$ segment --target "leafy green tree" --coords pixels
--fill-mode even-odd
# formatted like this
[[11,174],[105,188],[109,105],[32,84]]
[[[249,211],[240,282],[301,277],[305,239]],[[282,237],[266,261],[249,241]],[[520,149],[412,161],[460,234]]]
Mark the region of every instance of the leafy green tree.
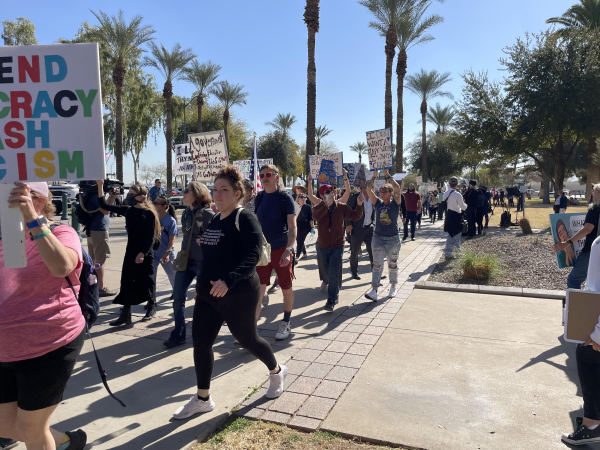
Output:
[[15,20],[17,21],[6,20],[2,21],[3,29],[1,36],[6,46],[13,45],[37,45],[38,42],[35,36],[35,25],[28,18],[20,17]]
[[436,103],[436,107],[434,108],[430,106],[426,116],[426,120],[436,126],[436,134],[440,134],[446,132],[446,130],[451,124],[454,117],[455,113],[452,106],[447,106],[442,108],[439,103]]
[[153,39],[154,30],[150,25],[142,25],[142,16],[134,16],[130,22],[126,21],[122,10],[115,16],[110,16],[100,10],[98,13],[91,11],[98,21],[98,37],[110,55],[110,61],[113,66],[112,79],[115,86],[116,105],[114,115],[116,136],[114,152],[116,164],[117,178],[123,181],[123,122],[122,93],[127,69],[126,60],[138,58],[142,51],[141,46]]
[[[304,21],[307,26],[308,34],[307,46],[308,52],[307,79],[307,115],[306,138],[306,147],[308,155],[315,155],[315,149],[316,105],[316,65],[315,58],[316,34],[319,30],[319,0],[306,0],[304,16]],[[308,169],[308,160],[306,160],[307,167]]]
[[[428,151],[424,153],[422,151],[422,143],[421,139],[417,139],[408,145],[409,156],[408,161],[410,169],[417,172],[421,171],[424,182],[426,179],[435,181],[439,183],[452,176],[458,176],[467,165],[467,161],[464,158],[461,150],[459,136],[455,133],[450,133],[443,134],[436,134],[430,133],[427,141]],[[427,164],[423,164],[422,159],[424,154],[427,158]],[[425,175],[422,171],[422,167],[426,167],[428,171]]]
[[321,140],[323,139],[330,134],[333,130],[329,130],[326,125],[322,126],[318,126],[315,131],[316,142],[316,146],[317,150],[316,154],[319,155],[321,154]]
[[165,99],[166,117],[166,151],[167,173],[167,192],[169,196],[172,191],[172,155],[173,151],[172,142],[172,131],[173,127],[171,107],[171,99],[173,95],[173,87],[172,82],[180,79],[185,75],[183,71],[189,62],[196,57],[191,49],[182,49],[180,44],[176,43],[171,51],[168,51],[162,44],[159,46],[151,41],[150,48],[151,57],[146,56],[143,61],[144,66],[154,67],[165,79],[163,91],[163,98]]
[[279,169],[283,179],[295,176],[298,169],[296,156],[298,152],[299,148],[295,141],[285,134],[277,130],[260,137],[258,144],[258,155],[260,159],[273,158],[273,162]]
[[367,154],[368,148],[365,142],[357,142],[356,143],[351,146],[350,145],[350,150],[357,153],[358,155],[359,160],[359,164],[362,164],[362,156],[363,154]]
[[184,69],[184,74],[183,79],[193,83],[198,91],[195,93],[197,106],[197,132],[199,133],[203,132],[202,123],[202,110],[204,103],[208,96],[213,84],[218,77],[221,66],[215,64],[210,61],[201,64],[196,60],[191,62],[191,66]]
[[228,123],[230,116],[230,109],[234,106],[241,106],[246,104],[246,100],[249,94],[243,91],[244,86],[239,84],[232,85],[227,80],[214,86],[211,92],[221,103],[223,107],[223,122],[227,148],[229,148]]
[[275,119],[272,121],[265,122],[265,125],[270,126],[281,132],[286,135],[289,132],[291,128],[297,121],[296,117],[290,113],[286,114],[278,113]]
[[[403,126],[404,118],[403,99],[404,81],[407,71],[408,50],[414,47],[431,41],[435,39],[433,36],[427,33],[430,28],[438,24],[443,22],[444,18],[436,14],[430,16],[424,17],[433,0],[412,0],[413,4],[409,12],[401,16],[397,29],[397,37],[398,57],[396,69],[396,73],[398,78],[397,89],[397,102],[396,143],[396,172],[400,173],[403,172]],[[446,0],[437,0],[441,3]]]
[[415,75],[411,75],[407,77],[407,89],[421,98],[421,105],[420,110],[422,117],[422,150],[423,154],[422,163],[422,174],[424,182],[428,181],[427,156],[427,152],[426,117],[428,109],[427,102],[433,98],[440,97],[446,97],[453,98],[451,93],[441,89],[450,80],[450,73],[441,74],[434,70],[427,72],[421,68],[421,72]]

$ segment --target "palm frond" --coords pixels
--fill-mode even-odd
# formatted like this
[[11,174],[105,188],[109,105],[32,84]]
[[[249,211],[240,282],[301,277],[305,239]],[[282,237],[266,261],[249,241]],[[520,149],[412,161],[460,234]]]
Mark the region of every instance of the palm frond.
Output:
[[322,126],[320,126],[316,127],[315,132],[315,136],[317,140],[321,140],[322,139],[331,133],[333,130],[328,129],[326,125]]
[[406,88],[411,92],[420,97],[422,101],[426,101],[436,97],[448,97],[452,99],[453,95],[449,92],[441,90],[442,86],[451,80],[449,72],[441,74],[434,70],[427,72],[422,68],[419,74],[406,76]]
[[437,102],[435,108],[430,106],[428,111],[426,115],[426,120],[431,123],[435,125],[443,132],[450,126],[455,115],[455,112],[453,106],[447,106],[442,108]]
[[600,0],[580,0],[580,4],[573,5],[561,16],[548,19],[546,22],[550,24],[556,24],[564,26],[567,29],[572,29],[583,28],[596,29],[600,28]]
[[138,50],[141,45],[152,40],[155,30],[149,25],[142,25],[143,17],[139,15],[134,16],[129,23],[125,20],[123,11],[120,9],[117,15],[110,16],[102,11],[95,12],[90,10],[92,14],[96,17],[99,23],[99,35],[115,59],[127,59],[133,50]]
[[156,68],[163,77],[167,80],[174,81],[180,79],[183,74],[183,70],[191,60],[196,57],[191,49],[182,49],[180,44],[176,43],[170,53],[161,43],[160,47],[153,42],[149,44],[151,56],[145,56],[142,62],[142,65]]
[[230,84],[227,80],[214,85],[211,90],[211,93],[223,104],[225,111],[228,111],[231,107],[244,105],[246,104],[246,100],[249,94],[247,92],[243,92],[244,86],[239,84]]
[[275,119],[272,121],[265,122],[265,125],[271,126],[277,130],[281,131],[283,133],[287,133],[291,128],[297,121],[296,117],[290,113],[286,114],[278,113]]
[[219,76],[219,71],[221,70],[221,66],[213,63],[209,60],[208,62],[199,63],[198,60],[194,60],[189,67],[185,67],[182,71],[181,79],[193,83],[197,89],[199,95],[206,97],[211,86]]

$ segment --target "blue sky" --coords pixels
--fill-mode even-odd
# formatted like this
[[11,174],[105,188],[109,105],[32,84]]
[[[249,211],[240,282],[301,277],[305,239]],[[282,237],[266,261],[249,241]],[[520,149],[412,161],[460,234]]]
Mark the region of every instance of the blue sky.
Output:
[[[102,10],[112,15],[122,8],[127,18],[139,14],[156,29],[155,40],[169,48],[177,42],[194,50],[200,61],[211,60],[223,67],[220,79],[243,84],[249,95],[247,106],[233,110],[260,136],[270,129],[263,124],[280,112],[294,114],[298,120],[291,133],[299,144],[305,141],[306,103],[307,29],[303,21],[304,0],[205,0],[169,2],[152,0],[138,1],[38,1],[24,0],[20,2],[3,2],[0,21],[25,16],[35,23],[39,44],[51,44],[60,37],[71,38],[85,19],[95,25],[96,20],[89,10]],[[344,152],[344,162],[357,162],[357,155],[347,149],[356,141],[365,141],[365,132],[384,127],[385,41],[367,26],[371,17],[368,11],[354,0],[321,0],[320,31],[317,35],[316,52],[317,76],[317,125],[325,125],[334,132],[328,137]],[[452,79],[446,88],[459,99],[462,85],[460,75],[466,70],[487,70],[492,78],[501,79],[499,59],[503,56],[502,49],[527,32],[537,32],[546,28],[545,19],[564,13],[576,0],[448,0],[444,3],[434,3],[429,10],[445,17],[445,22],[430,30],[437,40],[411,50],[408,56],[408,75],[423,69],[451,73]],[[414,139],[420,128],[419,99],[405,91],[404,102],[405,119],[404,144]],[[152,139],[142,156],[142,162],[152,163],[164,160],[164,136],[155,145]],[[181,81],[174,84],[175,94],[189,97],[194,90],[193,85]],[[133,179],[133,161],[126,157],[124,170],[126,182]],[[453,100],[442,98],[441,105],[451,104]],[[163,81],[156,73],[161,89]]]

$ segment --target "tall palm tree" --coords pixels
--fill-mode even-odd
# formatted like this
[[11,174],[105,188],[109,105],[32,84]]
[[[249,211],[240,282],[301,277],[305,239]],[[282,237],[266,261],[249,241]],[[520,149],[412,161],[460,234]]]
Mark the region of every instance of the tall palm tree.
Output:
[[296,117],[290,113],[286,114],[278,113],[275,119],[272,121],[265,122],[265,125],[270,126],[281,132],[285,137],[291,128],[297,121]]
[[[435,39],[432,35],[426,33],[433,26],[443,22],[443,17],[435,14],[424,18],[425,13],[431,4],[433,0],[411,0],[413,3],[413,7],[410,12],[402,15],[397,29],[398,41],[397,39],[398,55],[396,73],[398,78],[397,91],[397,113],[396,136],[396,172],[403,172],[403,97],[404,81],[407,71],[407,51],[416,46],[429,42]],[[437,0],[441,3],[446,0]]]
[[[596,29],[600,28],[600,0],[580,0],[580,3],[572,6],[561,16],[548,19],[547,23],[563,25],[565,27],[558,30],[557,35],[563,35],[572,29]],[[590,197],[590,182],[596,182],[600,180],[600,166],[595,163],[597,159],[596,157],[598,149],[597,144],[597,134],[590,132],[586,138],[588,143],[588,164],[586,197]]]
[[362,164],[362,155],[367,153],[367,147],[366,143],[362,142],[356,142],[356,143],[351,146],[350,145],[350,150],[354,152],[358,153],[359,163],[360,164]]
[[171,99],[173,95],[173,87],[172,82],[181,79],[184,74],[183,70],[191,60],[193,60],[196,56],[191,49],[182,49],[180,44],[176,43],[170,53],[161,43],[160,47],[151,41],[150,46],[150,50],[152,57],[146,56],[143,61],[143,65],[153,67],[158,70],[165,80],[163,91],[163,98],[165,99],[166,117],[166,146],[167,168],[167,193],[170,197],[172,190],[172,149],[173,145],[172,136],[172,122]]
[[[304,16],[304,21],[307,26],[308,34],[308,39],[307,43],[308,53],[307,78],[307,115],[306,138],[306,152],[309,156],[315,154],[315,138],[316,116],[316,65],[315,56],[316,34],[319,30],[319,0],[306,0]],[[307,159],[306,166],[307,174],[309,169]]]
[[110,16],[100,10],[98,13],[91,11],[98,20],[100,24],[98,28],[100,39],[111,54],[114,65],[112,77],[116,92],[115,133],[115,147],[116,177],[123,182],[123,116],[122,95],[125,76],[127,71],[125,61],[131,58],[136,57],[142,52],[141,45],[152,40],[155,30],[149,25],[142,25],[142,16],[134,16],[130,22],[126,21],[122,10],[115,16]]
[[228,131],[228,123],[230,115],[230,109],[234,106],[246,105],[246,100],[249,94],[247,92],[243,92],[244,86],[239,84],[232,85],[228,81],[224,81],[213,86],[211,92],[222,104],[224,108],[223,118],[224,122],[224,129],[227,148],[229,152]]
[[369,22],[369,27],[378,31],[380,35],[385,36],[386,72],[385,73],[385,105],[384,110],[385,124],[385,128],[392,130],[393,125],[392,92],[391,86],[392,82],[393,63],[398,36],[397,30],[403,15],[409,13],[412,7],[411,0],[360,0],[359,3],[367,8],[374,16],[376,20]]
[[218,77],[221,66],[213,63],[210,61],[200,64],[197,60],[191,62],[191,66],[183,69],[183,79],[194,84],[197,90],[197,97],[198,119],[197,127],[198,133],[202,133],[202,109],[204,104],[204,100],[208,97],[211,88],[213,84]]
[[439,74],[435,69],[430,72],[421,69],[421,72],[415,75],[411,75],[406,78],[407,82],[407,89],[421,98],[421,105],[420,110],[422,117],[422,178],[424,182],[428,181],[427,173],[427,153],[426,130],[426,117],[428,109],[427,103],[430,99],[438,97],[446,97],[453,98],[452,93],[442,90],[443,85],[451,80],[450,73]]
[[329,130],[326,125],[322,126],[316,127],[315,134],[317,151],[316,154],[320,154],[321,139],[323,139],[333,131],[334,130]]
[[450,125],[455,115],[455,112],[452,106],[447,106],[443,108],[437,102],[435,108],[430,106],[428,111],[426,115],[426,120],[432,124],[436,125],[436,134],[441,134],[445,132],[447,127]]

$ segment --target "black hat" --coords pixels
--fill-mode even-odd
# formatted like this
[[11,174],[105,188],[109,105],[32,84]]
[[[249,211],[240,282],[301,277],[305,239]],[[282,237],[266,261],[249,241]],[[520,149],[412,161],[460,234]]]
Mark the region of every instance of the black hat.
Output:
[[476,186],[477,184],[475,180],[470,180],[469,183],[471,186]]

